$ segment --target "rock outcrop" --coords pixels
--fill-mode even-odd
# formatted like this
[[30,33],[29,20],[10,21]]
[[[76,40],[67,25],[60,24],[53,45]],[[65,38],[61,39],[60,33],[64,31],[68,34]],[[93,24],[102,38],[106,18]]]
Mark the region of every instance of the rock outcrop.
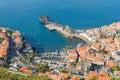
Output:
[[49,24],[50,22],[50,20],[48,16],[42,16],[39,18],[40,22],[41,22],[45,24]]

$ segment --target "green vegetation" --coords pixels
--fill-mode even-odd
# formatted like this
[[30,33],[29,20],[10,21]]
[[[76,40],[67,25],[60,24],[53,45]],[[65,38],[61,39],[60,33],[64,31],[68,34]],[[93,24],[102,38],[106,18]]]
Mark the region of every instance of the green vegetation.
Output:
[[69,72],[65,70],[62,70],[59,72],[64,73],[69,73]]
[[11,36],[14,32],[13,30],[9,30],[8,32]]
[[71,62],[70,65],[75,68],[76,66],[76,62]]
[[98,51],[103,55],[108,54],[102,49],[100,50]]
[[72,46],[66,46],[62,49],[65,51],[67,51],[67,50],[72,48]]
[[30,53],[32,54],[27,55],[25,59],[29,61],[32,61],[34,57],[34,53]]
[[112,72],[116,71],[120,71],[120,67],[119,66],[115,66],[113,67],[112,68]]
[[40,69],[40,72],[45,73],[46,71],[50,71],[50,69],[47,62],[45,65],[40,62],[40,63],[36,65],[36,67],[39,71]]
[[4,40],[4,38],[0,38],[0,45]]
[[110,80],[120,80],[120,78],[113,78]]
[[21,74],[15,74],[8,72],[6,68],[2,67],[0,67],[0,80],[52,80],[46,77],[44,77],[33,75],[25,76]]

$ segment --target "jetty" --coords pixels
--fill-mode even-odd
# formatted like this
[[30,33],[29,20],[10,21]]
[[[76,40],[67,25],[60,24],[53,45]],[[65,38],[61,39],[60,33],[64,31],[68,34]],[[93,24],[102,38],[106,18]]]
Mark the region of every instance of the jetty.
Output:
[[95,43],[95,40],[92,39],[85,31],[86,30],[74,30],[68,26],[64,26],[56,22],[52,22],[48,16],[41,16],[39,19],[41,23],[45,24],[45,26],[48,30],[52,31],[56,31],[63,35],[63,36],[72,38],[76,38],[84,40],[87,44],[90,44]]

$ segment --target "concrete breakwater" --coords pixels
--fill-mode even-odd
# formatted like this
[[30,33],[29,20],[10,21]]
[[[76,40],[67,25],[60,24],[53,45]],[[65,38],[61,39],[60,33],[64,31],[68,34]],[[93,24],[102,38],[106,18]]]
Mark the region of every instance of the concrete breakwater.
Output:
[[64,26],[55,22],[52,22],[48,16],[42,16],[39,18],[40,22],[44,23],[46,28],[51,31],[54,30],[62,34],[66,37],[74,38],[78,38],[83,40],[88,44],[94,43],[95,41],[90,38],[85,31],[86,30],[74,30],[72,29],[68,26]]

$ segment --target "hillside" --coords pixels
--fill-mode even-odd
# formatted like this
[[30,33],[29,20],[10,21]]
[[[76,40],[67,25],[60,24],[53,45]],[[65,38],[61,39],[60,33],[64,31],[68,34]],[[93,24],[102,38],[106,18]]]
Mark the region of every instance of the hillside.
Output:
[[46,77],[42,77],[33,75],[26,76],[19,74],[15,74],[8,72],[6,68],[0,67],[0,80],[52,80]]

